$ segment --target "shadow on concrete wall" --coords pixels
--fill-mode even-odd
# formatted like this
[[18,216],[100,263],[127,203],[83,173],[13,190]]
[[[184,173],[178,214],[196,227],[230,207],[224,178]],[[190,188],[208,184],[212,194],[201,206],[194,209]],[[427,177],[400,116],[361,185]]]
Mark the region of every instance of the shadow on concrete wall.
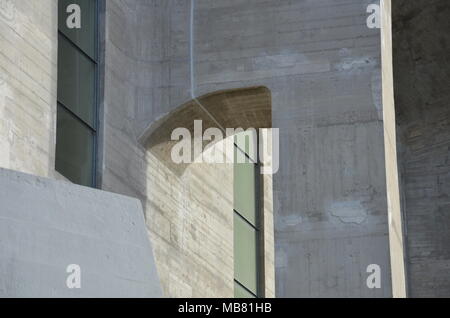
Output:
[[449,202],[450,186],[450,72],[450,3],[446,0],[418,0],[412,1],[398,0],[393,2],[393,38],[394,80],[397,123],[397,138],[403,211],[405,225],[409,297],[448,297],[450,293],[450,277],[447,272],[450,265],[450,206]]
[[[173,162],[171,156],[172,148],[179,140],[171,140],[172,132],[178,128],[184,128],[188,129],[193,139],[191,143],[192,147],[191,154],[195,155],[194,150],[194,144],[198,138],[202,142],[203,148],[214,145],[218,140],[206,141],[202,139],[204,131],[210,128],[219,128],[225,136],[226,132],[224,129],[232,128],[236,129],[241,128],[245,130],[252,128],[256,129],[272,127],[271,93],[266,87],[254,87],[252,88],[233,89],[210,93],[189,102],[181,106],[169,114],[149,125],[139,139],[139,142],[155,156],[162,163],[180,177],[189,164],[184,163],[178,164]],[[195,136],[194,123],[197,120],[202,121],[202,126],[203,130],[200,136]],[[195,157],[191,162],[195,162]]]

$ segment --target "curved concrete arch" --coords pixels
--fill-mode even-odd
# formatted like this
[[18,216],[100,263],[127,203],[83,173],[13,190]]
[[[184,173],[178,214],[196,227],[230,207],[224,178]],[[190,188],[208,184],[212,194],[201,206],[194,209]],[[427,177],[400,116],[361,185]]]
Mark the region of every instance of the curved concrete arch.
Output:
[[[223,90],[209,93],[202,96],[196,99],[191,100],[159,119],[151,123],[139,137],[139,142],[162,162],[178,175],[182,174],[186,168],[188,164],[175,164],[171,159],[171,149],[179,141],[172,141],[171,136],[173,131],[178,128],[184,128],[188,129],[193,139],[193,141],[200,136],[195,136],[194,129],[194,123],[197,119],[202,121],[202,135],[207,128],[218,128],[224,133],[226,128],[242,128],[245,130],[251,128],[258,129],[272,127],[272,111],[271,94],[269,89],[263,86],[253,87]],[[203,149],[208,145],[214,144],[216,140],[205,142],[203,140]]]

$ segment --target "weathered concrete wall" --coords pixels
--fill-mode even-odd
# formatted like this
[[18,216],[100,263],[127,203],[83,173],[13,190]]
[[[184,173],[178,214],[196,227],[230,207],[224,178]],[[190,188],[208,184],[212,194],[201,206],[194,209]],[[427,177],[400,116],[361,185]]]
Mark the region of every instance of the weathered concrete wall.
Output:
[[7,168],[43,176],[55,176],[54,167],[56,112],[57,49],[57,1],[51,0],[30,1],[14,0],[0,0],[0,167]]
[[[8,170],[0,170],[0,297],[158,297],[162,294],[139,200],[75,185],[61,181],[54,181]],[[70,264],[80,265],[81,289],[69,289],[66,284],[69,275],[66,271]]]
[[[366,28],[366,7],[372,1],[262,1],[252,0],[222,1],[196,0],[193,33],[194,85],[196,97],[222,89],[263,85],[270,89],[273,97],[273,126],[281,129],[281,153],[280,172],[274,177],[277,251],[278,296],[391,296],[390,268],[381,94],[380,31]],[[189,226],[197,223],[194,209],[188,208],[188,202],[204,199],[191,195],[197,190],[196,178],[202,180],[209,174],[207,198],[218,197],[213,181],[224,172],[205,169],[177,178],[134,142],[145,122],[149,123],[190,99],[189,46],[189,1],[107,1],[106,92],[105,111],[107,119],[105,153],[104,188],[138,197],[144,202],[152,239],[160,249],[156,255],[165,294],[174,296],[207,295],[197,288],[212,277],[198,276],[197,280],[191,279],[182,263],[203,270],[216,268],[215,262],[194,263],[185,246],[193,239],[188,237]],[[382,272],[382,289],[369,290],[366,285],[366,267],[371,264],[380,264]],[[211,239],[201,247],[217,250],[216,235],[229,236],[229,228],[223,226],[220,231],[210,225],[205,234]],[[232,291],[227,287],[219,288],[220,278],[210,288],[212,295],[228,295]],[[214,211],[214,205],[202,204],[200,209],[218,218],[223,211]],[[194,221],[183,223],[186,211]],[[225,272],[213,277],[227,277]]]
[[191,164],[180,177],[175,174],[149,152],[147,170],[149,189],[147,201],[146,217],[155,251],[158,270],[166,297],[233,297],[233,280],[234,276],[233,267],[233,170],[233,165],[201,164]]
[[105,69],[104,143],[103,187],[139,198],[145,203],[146,191],[146,178],[142,172],[146,166],[144,149],[138,147],[137,139],[147,124],[188,100],[188,40],[187,25],[189,11],[183,1],[147,1],[143,0],[131,1],[106,1],[106,18]]
[[[174,164],[170,153],[177,142],[171,140],[172,131],[180,127],[186,127],[193,137],[196,133],[193,124],[195,120],[202,120],[203,130],[213,127],[271,127],[271,101],[269,91],[262,87],[212,93],[198,98],[196,102],[191,101],[183,105],[178,109],[150,125],[140,140],[147,152],[148,164],[147,175],[148,199],[148,208],[146,212],[150,229],[155,235],[153,239],[161,250],[160,273],[171,289],[174,285],[177,289],[169,290],[169,295],[197,295],[233,296],[233,166],[231,162],[234,153],[233,136],[221,141],[214,140],[214,148],[205,151],[202,156],[194,155],[196,161],[203,157],[207,163],[208,154],[213,154],[215,159],[221,154],[223,162],[227,156],[229,164]],[[273,209],[271,176],[264,176],[262,185],[263,201],[261,207],[264,213],[264,244],[260,244],[265,250],[263,257],[265,276],[265,297],[272,297],[274,292]],[[270,139],[265,134],[262,138],[269,143],[266,148],[270,148]],[[200,137],[195,137],[194,143],[198,141],[205,146]],[[223,146],[229,148],[224,154]],[[193,264],[186,267],[182,264]]]
[[[138,138],[148,124],[188,100],[189,55],[188,34],[189,11],[185,1],[107,1],[106,12],[105,132],[104,153],[103,188],[139,198],[143,202],[148,229],[155,248],[156,261],[164,295],[169,297],[214,296],[232,297],[232,248],[231,218],[197,209],[191,209],[189,205],[198,203],[194,196],[201,198],[202,181],[190,187],[190,182],[196,181],[189,172],[182,180],[176,176],[138,143]],[[225,263],[221,268],[206,265],[214,262],[214,258]],[[210,230],[212,220],[222,229]],[[187,191],[194,191],[192,203],[187,197]],[[196,238],[205,245],[192,245]],[[210,171],[212,180],[206,183],[214,182],[214,171]],[[205,215],[203,220],[197,221],[199,215]],[[215,240],[214,233],[218,233]]]
[[[277,251],[277,295],[282,296],[391,296],[382,116],[381,109],[380,37],[379,30],[369,30],[365,23],[368,0],[269,1],[265,0],[197,0],[194,23],[195,92],[197,96],[221,89],[264,85],[273,92],[273,125],[281,129],[281,155],[280,172],[274,177]],[[136,197],[143,202],[151,237],[156,246],[156,260],[166,296],[232,296],[231,246],[232,238],[228,212],[229,198],[225,188],[232,182],[226,169],[192,167],[181,177],[175,177],[138,145],[137,138],[147,124],[190,99],[189,21],[190,1],[162,0],[106,1],[106,57],[104,119],[103,189]],[[0,141],[3,166],[36,174],[53,176],[54,132],[56,95],[56,1],[4,1],[15,9],[1,12],[1,73],[4,80],[0,82]],[[382,290],[369,290],[366,286],[366,266],[378,263],[382,269]],[[217,210],[212,201],[218,201],[224,210]]]
[[[195,14],[195,84],[197,96],[220,89],[262,85],[271,89],[273,100],[273,127],[280,127],[280,171],[274,177],[274,196],[277,296],[304,297],[321,297],[342,296],[367,297],[392,296],[390,269],[384,147],[381,94],[380,31],[366,28],[367,5],[373,1],[350,0],[280,1],[245,0],[197,0]],[[382,271],[381,289],[368,289],[366,285],[366,269],[369,264],[379,264]]]
[[[148,228],[156,246],[156,257],[162,279],[164,294],[168,296],[218,296],[231,297],[233,293],[232,187],[230,167],[209,167],[193,166],[182,176],[175,176],[138,144],[137,139],[147,125],[190,99],[189,66],[189,29],[190,7],[188,1],[118,1],[108,0],[106,4],[105,65],[105,93],[101,111],[104,118],[101,134],[102,148],[101,185],[103,189],[139,198],[144,205]],[[37,175],[65,179],[54,170],[56,106],[57,48],[57,1],[25,1],[3,0],[0,7],[1,39],[0,72],[0,166]],[[269,233],[267,240],[268,250],[273,249],[273,234]],[[268,275],[273,283],[273,267],[266,265]],[[266,216],[267,228],[271,229],[272,219],[269,212]],[[273,251],[267,255],[268,264],[273,264]],[[273,284],[268,284],[268,296],[273,295]],[[271,211],[272,200],[264,205]]]
[[449,59],[450,45],[450,3],[445,0],[424,0],[406,1],[398,0],[393,2],[393,28],[395,91],[398,132],[399,156],[403,187],[403,206],[406,222],[408,271],[409,281],[409,297],[448,297],[450,293],[450,277],[448,273],[450,265],[450,215],[449,211],[450,177],[450,63]]
[[[139,144],[138,139],[147,126],[191,99],[190,88],[189,34],[190,1],[157,0],[153,1],[125,1],[107,0],[106,5],[106,43],[105,99],[104,162],[102,176],[104,189],[137,197],[143,202],[149,232],[155,251],[155,257],[164,295],[171,297],[234,297],[233,236],[233,166],[229,164],[191,164],[181,173],[172,170],[149,150]],[[267,229],[266,244],[267,248],[266,265],[266,296],[274,296],[273,237],[273,225],[271,187],[271,181],[269,177],[265,183],[265,224]]]

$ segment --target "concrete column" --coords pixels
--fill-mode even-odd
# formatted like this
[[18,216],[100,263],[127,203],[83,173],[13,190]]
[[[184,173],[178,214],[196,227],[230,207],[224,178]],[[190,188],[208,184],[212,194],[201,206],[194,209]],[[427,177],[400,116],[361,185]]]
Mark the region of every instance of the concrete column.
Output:
[[383,115],[384,133],[386,172],[387,189],[389,236],[390,257],[393,297],[406,297],[406,283],[404,259],[403,222],[401,212],[397,158],[396,118],[395,114],[394,91],[393,66],[392,57],[392,15],[391,0],[383,0],[381,3],[382,30],[381,34],[382,44],[382,77],[383,99]]

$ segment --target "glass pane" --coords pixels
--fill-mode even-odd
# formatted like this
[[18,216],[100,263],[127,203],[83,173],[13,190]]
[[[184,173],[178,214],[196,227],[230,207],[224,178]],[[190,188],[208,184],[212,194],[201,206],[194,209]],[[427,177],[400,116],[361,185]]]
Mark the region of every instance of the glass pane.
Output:
[[[96,0],[59,0],[58,8],[59,12],[59,30],[95,61],[96,59]],[[73,12],[71,9],[70,14],[66,12],[69,5],[76,4],[80,6],[80,14],[81,28],[68,28],[67,20],[72,21],[72,16]]]
[[257,256],[256,252],[257,242],[257,234],[255,229],[248,224],[239,216],[235,212],[234,217],[234,263],[235,279],[255,294],[257,294]]
[[59,35],[58,66],[58,101],[75,113],[93,128],[95,128],[94,122],[95,114],[95,64],[86,57],[63,37]]
[[57,123],[56,163],[56,170],[74,183],[87,186],[93,186],[93,162],[94,136],[92,131],[61,106],[58,104]]
[[236,163],[234,166],[234,209],[247,219],[251,223],[256,226],[256,216],[255,177],[255,165],[251,163]]
[[234,285],[234,297],[237,298],[257,298],[253,294],[249,292],[238,284],[238,283],[235,282]]
[[[241,159],[238,161],[234,161],[240,163],[247,162],[251,162],[256,163],[258,155],[257,152],[257,147],[256,131],[249,130],[241,133],[236,134],[234,139],[235,144],[239,147],[236,158]],[[246,161],[241,160],[247,153]],[[245,154],[242,153],[244,150]]]

